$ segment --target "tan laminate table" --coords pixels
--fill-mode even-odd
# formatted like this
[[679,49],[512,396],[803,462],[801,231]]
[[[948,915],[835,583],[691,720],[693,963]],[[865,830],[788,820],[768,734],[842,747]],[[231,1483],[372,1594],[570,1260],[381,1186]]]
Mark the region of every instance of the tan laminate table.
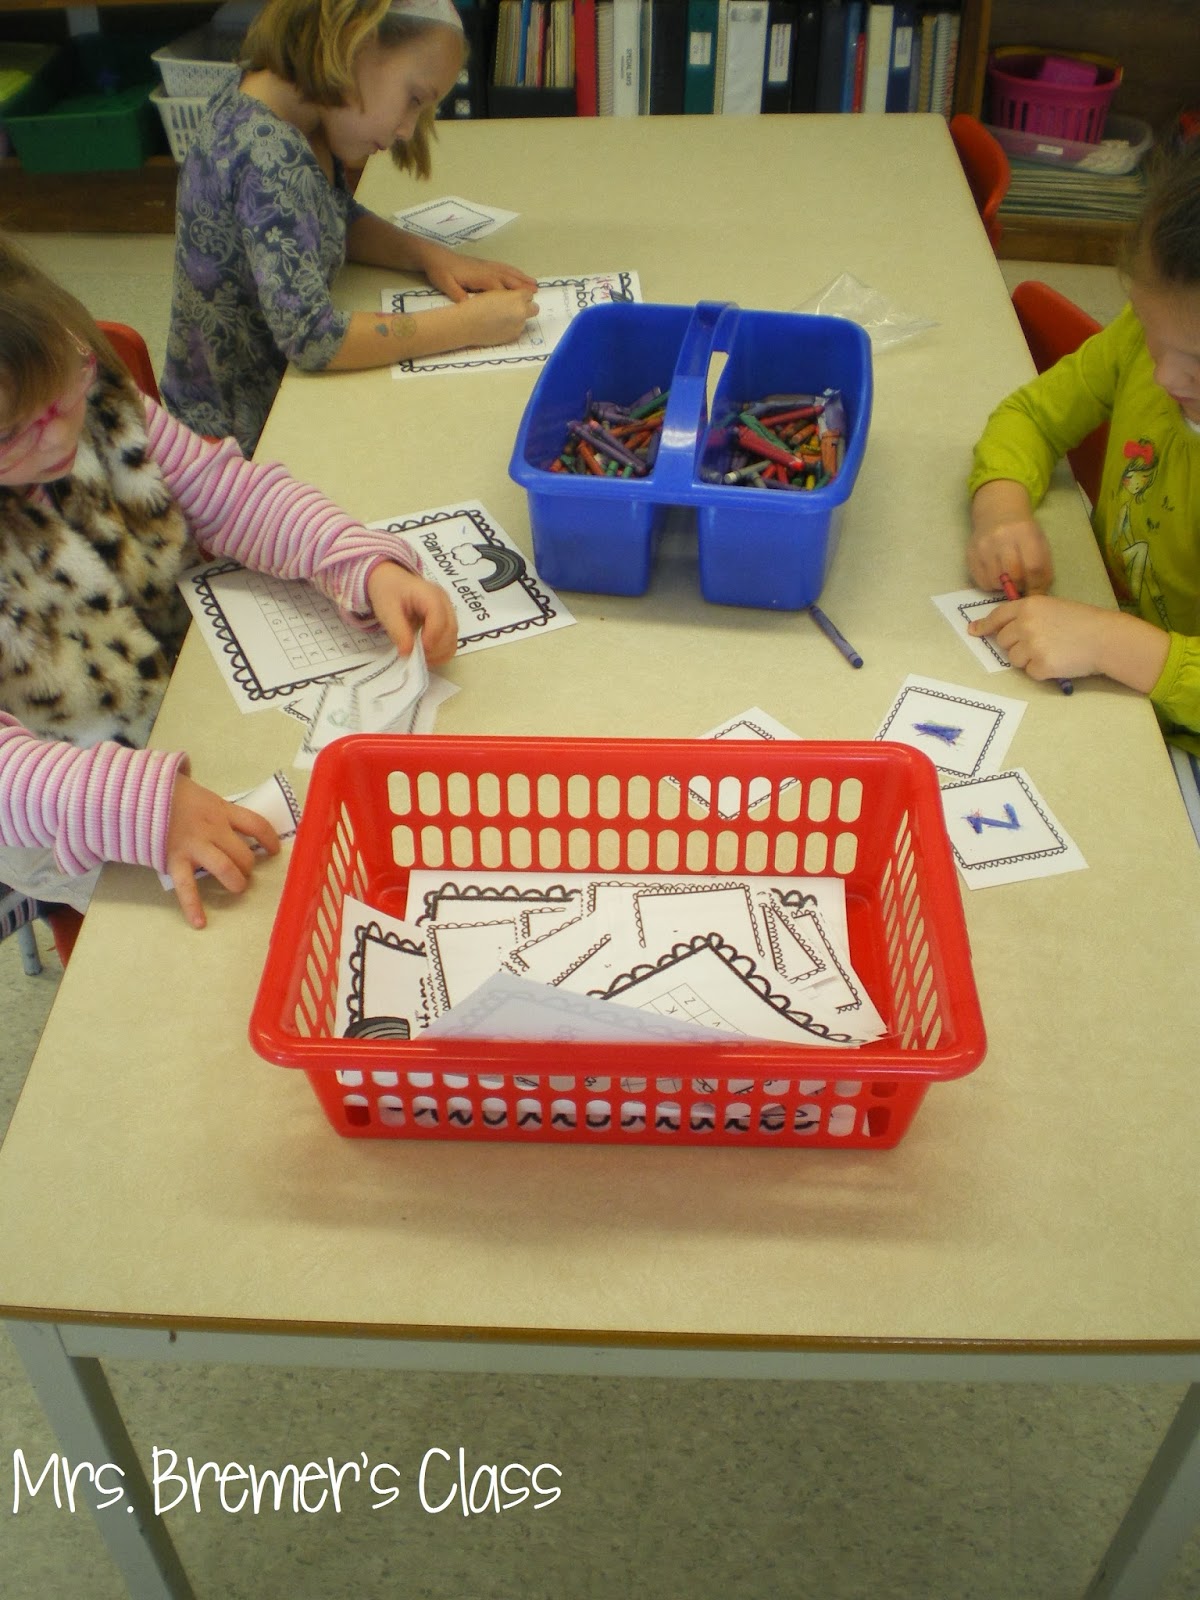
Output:
[[[644,599],[567,595],[578,626],[455,662],[446,671],[464,690],[441,709],[439,732],[691,736],[756,703],[807,738],[870,738],[909,671],[1026,698],[1029,704],[1009,758],[1028,771],[1084,854],[1088,871],[969,894],[966,907],[990,1047],[984,1067],[961,1082],[932,1088],[907,1138],[892,1152],[685,1151],[345,1141],[332,1134],[305,1080],[259,1061],[245,1034],[284,864],[265,864],[239,902],[209,887],[210,930],[192,933],[148,872],[106,871],[0,1155],[0,1301],[52,1419],[76,1456],[127,1448],[98,1361],[107,1354],[578,1372],[1193,1381],[1200,1373],[1200,1204],[1194,1179],[1200,995],[1181,970],[1200,933],[1200,862],[1149,706],[1123,689],[1089,680],[1070,699],[1015,674],[988,679],[929,600],[962,585],[969,450],[993,404],[1032,368],[941,119],[913,117],[487,122],[442,128],[432,189],[512,208],[520,219],[478,246],[542,276],[633,267],[647,300],[791,309],[845,269],[938,327],[877,357],[873,430],[823,603],[866,660],[855,673],[804,616],[706,607],[689,561],[670,553]],[[533,370],[392,379],[388,372],[288,378],[259,447],[369,521],[476,497],[528,549],[525,501],[505,470]],[[154,732],[156,744],[190,749],[198,778],[225,793],[248,787],[293,755],[301,730],[280,713],[240,716],[202,642],[189,638]],[[1140,1597],[1173,1554],[1195,1486],[1193,1389],[1137,1513],[1123,1528],[1091,1593]],[[105,1535],[138,1595],[189,1592],[142,1487],[129,1489],[138,1516],[99,1515]],[[1107,582],[1066,470],[1045,503],[1064,593],[1109,604]],[[414,200],[414,190],[376,160],[361,195],[383,213]],[[339,285],[344,304],[371,309],[395,275],[351,269]]]

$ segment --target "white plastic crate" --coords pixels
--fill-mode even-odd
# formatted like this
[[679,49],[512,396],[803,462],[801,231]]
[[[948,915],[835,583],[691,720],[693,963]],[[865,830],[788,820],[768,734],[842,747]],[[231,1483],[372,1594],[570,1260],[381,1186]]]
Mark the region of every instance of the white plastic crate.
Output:
[[990,125],[988,129],[1011,158],[1059,167],[1119,176],[1133,171],[1151,147],[1154,137],[1152,126],[1139,119],[1109,113],[1098,142],[1084,142]]
[[209,98],[241,73],[238,61],[242,43],[241,35],[200,27],[152,52],[152,58],[158,65],[165,95],[174,99],[198,97]]
[[150,99],[157,107],[165,129],[173,158],[181,164],[187,153],[211,96],[206,94],[181,97],[170,97],[157,87],[151,93]]

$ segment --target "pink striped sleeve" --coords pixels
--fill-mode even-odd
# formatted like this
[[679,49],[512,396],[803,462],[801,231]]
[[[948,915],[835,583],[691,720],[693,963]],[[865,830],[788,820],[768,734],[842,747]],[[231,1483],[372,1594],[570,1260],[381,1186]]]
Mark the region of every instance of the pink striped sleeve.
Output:
[[187,766],[184,754],[131,749],[107,740],[85,750],[60,741],[41,739],[28,732],[14,717],[0,711],[0,842],[15,847],[50,847],[63,872],[79,875],[108,860],[165,869],[168,820],[175,778]]
[[338,605],[346,617],[359,622],[372,619],[366,586],[371,571],[383,560],[393,560],[420,575],[421,560],[405,540],[381,530],[368,530],[341,511],[315,489],[292,478],[281,465],[246,461],[233,438],[213,444],[192,432],[153,401],[146,400],[149,449],[203,548],[232,557],[248,567],[283,577],[310,580]]

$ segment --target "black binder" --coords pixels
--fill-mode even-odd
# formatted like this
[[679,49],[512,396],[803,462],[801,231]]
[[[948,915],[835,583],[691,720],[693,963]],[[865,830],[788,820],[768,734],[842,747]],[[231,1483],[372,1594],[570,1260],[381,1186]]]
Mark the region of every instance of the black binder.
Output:
[[821,0],[799,0],[797,10],[791,104],[792,112],[811,112],[817,110],[817,82],[821,21]]
[[488,114],[487,85],[491,61],[495,27],[495,6],[470,0],[456,0],[468,46],[467,62],[458,82],[437,109],[438,120],[460,120],[486,118]]
[[683,114],[686,59],[688,45],[687,0],[653,0],[644,45],[649,47],[649,86],[648,109],[650,115]]
[[795,58],[797,17],[799,9],[798,0],[770,0],[769,8],[761,106],[762,113],[786,113],[791,111],[792,86]]

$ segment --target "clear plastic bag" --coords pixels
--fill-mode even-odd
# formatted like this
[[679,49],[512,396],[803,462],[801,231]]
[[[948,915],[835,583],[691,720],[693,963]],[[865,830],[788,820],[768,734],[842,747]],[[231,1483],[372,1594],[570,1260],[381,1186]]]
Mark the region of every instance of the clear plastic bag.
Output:
[[850,273],[843,273],[809,300],[791,309],[797,313],[840,316],[858,323],[868,333],[874,354],[940,325],[935,321],[914,316],[887,300],[881,292],[866,285]]

